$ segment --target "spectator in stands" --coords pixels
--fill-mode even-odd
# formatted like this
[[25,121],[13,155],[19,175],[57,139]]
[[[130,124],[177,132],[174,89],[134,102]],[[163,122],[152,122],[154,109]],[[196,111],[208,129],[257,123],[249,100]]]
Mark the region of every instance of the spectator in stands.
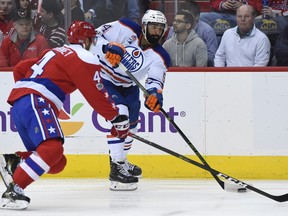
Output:
[[241,5],[237,10],[236,16],[237,26],[233,28],[226,30],[222,38],[221,42],[217,51],[215,55],[214,64],[216,67],[233,66],[267,66],[270,56],[270,43],[268,37],[255,26],[254,22],[256,15],[256,13],[252,6],[248,5]]
[[31,18],[33,21],[36,16],[36,12],[37,11],[33,10],[32,9],[31,1],[29,0],[15,0],[16,8],[16,10],[18,10],[22,9],[32,11],[30,12],[31,16]]
[[117,20],[123,16],[125,16],[130,19],[134,21],[138,21],[140,15],[140,11],[139,4],[138,0],[83,0],[83,5],[82,5],[86,21],[92,23],[93,23],[96,28],[105,23],[106,23]]
[[[139,0],[126,0],[125,17],[126,17],[131,20],[139,24],[140,14],[140,9]],[[120,15],[118,19],[122,17]]]
[[54,48],[56,47],[63,46],[65,42],[66,32],[65,34],[64,23],[64,16],[62,13],[63,6],[60,0],[42,0],[40,11],[41,21],[40,19],[40,24],[37,25],[37,29],[47,40],[50,48]]
[[182,11],[177,12],[173,24],[174,33],[172,37],[164,42],[163,46],[169,54],[171,59],[171,66],[193,66],[200,67],[207,66],[208,59],[208,55],[207,48],[203,40],[198,36],[193,28],[194,24],[194,20],[193,15],[189,12],[185,10],[180,10]]
[[[218,41],[214,30],[211,26],[204,22],[200,20],[199,19],[200,13],[200,9],[201,9],[198,3],[192,0],[185,0],[187,1],[178,8],[191,12],[194,17],[195,21],[195,25],[194,29],[199,37],[204,41],[207,47],[208,53],[208,66],[214,66],[214,59],[218,46]],[[173,27],[172,25],[168,34],[167,39],[171,38],[171,37],[173,33]]]
[[263,8],[262,10],[262,14],[273,18],[281,16],[287,16],[288,14],[288,6],[287,1],[283,0],[285,1],[273,0],[269,0],[268,3],[268,7]]
[[[71,21],[75,21],[76,20],[81,21],[85,21],[85,18],[84,13],[81,8],[81,6],[79,0],[70,0],[71,2]],[[64,0],[62,0],[62,4],[64,5]],[[63,15],[64,13],[64,8],[62,11]]]
[[202,12],[200,15],[200,20],[204,21],[205,22],[214,28],[220,37],[220,39],[225,30],[232,27],[236,26],[236,16],[235,18],[236,10],[242,5],[250,5],[256,10],[257,14],[261,14],[262,6],[262,1],[260,0],[210,0],[211,6],[211,12]]
[[[279,31],[283,29],[288,22],[288,7],[287,0],[281,0],[283,1],[275,0],[267,0],[268,2],[268,7],[263,7],[262,11],[262,15],[259,15],[256,19],[261,21],[259,21],[261,25],[265,25],[265,21],[262,20],[263,17],[267,19],[269,19],[269,23],[270,25],[268,28],[272,28],[272,29],[276,27],[280,30]],[[271,26],[273,21],[275,21],[275,22],[274,26]]]
[[[80,2],[80,6],[81,8],[84,13],[84,17],[86,21],[87,22],[88,22],[94,25],[95,20],[96,16],[96,11],[95,13],[96,8],[96,4],[98,0],[81,0]],[[105,0],[102,0],[102,2],[105,2]]]
[[95,27],[96,28],[105,23],[116,20],[119,18],[119,14],[121,14],[120,17],[124,14],[126,0],[83,0],[83,9],[86,21],[92,23]]
[[96,10],[95,2],[96,4],[95,0],[81,0],[80,3],[80,7],[84,13],[84,15],[85,21],[90,23],[94,25],[94,23],[96,15],[95,8]]
[[288,26],[287,24],[280,34],[274,46],[274,53],[276,62],[276,66],[288,66]]
[[22,60],[33,58],[37,57],[42,51],[48,48],[48,44],[45,38],[40,34],[36,34],[33,32],[31,15],[29,10],[20,9],[20,10],[14,12],[13,20],[13,24],[15,29],[14,33],[10,36],[4,39],[0,49],[0,66],[10,67],[14,66]]
[[15,1],[13,0],[0,0],[0,30],[2,31],[3,35],[3,37],[8,36],[12,34],[14,29],[13,28],[13,23],[12,14],[15,7]]

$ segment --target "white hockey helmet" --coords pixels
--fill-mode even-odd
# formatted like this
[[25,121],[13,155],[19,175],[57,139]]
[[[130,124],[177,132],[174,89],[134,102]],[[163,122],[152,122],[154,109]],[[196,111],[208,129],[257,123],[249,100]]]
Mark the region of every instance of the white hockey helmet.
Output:
[[164,35],[167,29],[167,20],[165,16],[162,12],[157,10],[152,10],[150,9],[146,11],[142,18],[142,23],[143,27],[142,29],[143,35],[144,35],[146,40],[149,42],[149,40],[147,38],[147,27],[149,23],[159,23],[164,25],[163,33],[161,34],[160,38]]

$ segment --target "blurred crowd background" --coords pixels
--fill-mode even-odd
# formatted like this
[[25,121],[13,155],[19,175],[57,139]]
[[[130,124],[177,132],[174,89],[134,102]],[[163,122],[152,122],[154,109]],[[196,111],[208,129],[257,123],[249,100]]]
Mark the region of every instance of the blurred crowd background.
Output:
[[[106,23],[125,17],[141,25],[141,19],[146,10],[153,9],[162,11],[167,19],[168,28],[161,42],[169,54],[169,46],[164,43],[171,39],[170,44],[174,42],[183,49],[187,47],[185,52],[190,58],[182,61],[176,59],[177,63],[173,63],[173,56],[171,56],[173,66],[193,66],[197,67],[220,66],[288,66],[288,34],[287,19],[288,11],[287,0],[195,0],[97,0],[0,0],[0,67],[12,67],[22,60],[38,56],[45,49],[61,46],[67,42],[66,30],[73,20],[84,20],[90,22],[96,28]],[[253,62],[259,62],[256,58],[269,58],[262,63],[257,64],[249,63],[238,64],[229,59],[224,59],[225,64],[219,63],[218,59],[228,58],[229,51],[225,45],[236,42],[231,39],[223,36],[226,31],[233,28],[240,32],[240,38],[248,41],[254,26],[268,37],[269,43],[265,42],[259,46],[250,46],[251,50],[255,49]],[[241,5],[249,5],[253,8],[252,19],[241,18],[237,11]],[[244,24],[250,25],[250,29],[243,36],[239,24],[241,19]],[[193,40],[188,36],[193,33]],[[239,54],[238,58],[246,58]],[[181,20],[184,26],[181,30]],[[178,47],[175,52],[180,52]],[[179,54],[178,59],[182,56]]]

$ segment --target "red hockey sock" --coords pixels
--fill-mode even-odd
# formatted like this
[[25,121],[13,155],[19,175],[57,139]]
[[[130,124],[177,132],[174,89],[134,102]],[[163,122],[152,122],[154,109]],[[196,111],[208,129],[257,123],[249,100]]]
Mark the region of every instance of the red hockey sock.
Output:
[[37,149],[37,153],[33,153],[27,158],[28,154],[23,154],[24,158],[26,155],[26,158],[17,168],[14,173],[13,178],[14,182],[24,189],[25,188],[34,181],[38,179],[45,173],[49,172],[50,168],[56,166],[52,172],[55,172],[63,170],[66,164],[66,159],[63,154],[63,148],[61,140],[51,139],[52,140],[47,140],[40,144]]
[[19,166],[15,171],[13,175],[14,182],[19,185],[22,189],[24,189],[34,181],[27,173],[26,171],[25,171]]
[[15,153],[23,159],[25,159],[29,157],[33,152],[34,151],[22,152],[18,151]]

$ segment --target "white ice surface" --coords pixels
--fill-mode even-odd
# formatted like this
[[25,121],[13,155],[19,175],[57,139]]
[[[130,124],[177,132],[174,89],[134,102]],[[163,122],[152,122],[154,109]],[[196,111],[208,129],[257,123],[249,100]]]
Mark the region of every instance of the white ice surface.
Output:
[[[130,192],[117,192],[109,190],[109,182],[105,179],[41,179],[28,187],[25,191],[26,195],[31,198],[31,202],[27,210],[23,211],[7,210],[0,210],[0,216],[87,216],[94,215],[101,216],[105,215],[134,216],[181,216],[179,215],[209,216],[288,216],[288,202],[284,203],[279,203],[252,191],[245,193],[228,192],[221,189],[215,180],[198,180],[176,179],[141,179],[138,185],[138,190]],[[288,181],[278,181],[250,180],[245,182],[274,195],[278,195],[288,193]],[[5,188],[2,183],[0,190],[4,192]]]

